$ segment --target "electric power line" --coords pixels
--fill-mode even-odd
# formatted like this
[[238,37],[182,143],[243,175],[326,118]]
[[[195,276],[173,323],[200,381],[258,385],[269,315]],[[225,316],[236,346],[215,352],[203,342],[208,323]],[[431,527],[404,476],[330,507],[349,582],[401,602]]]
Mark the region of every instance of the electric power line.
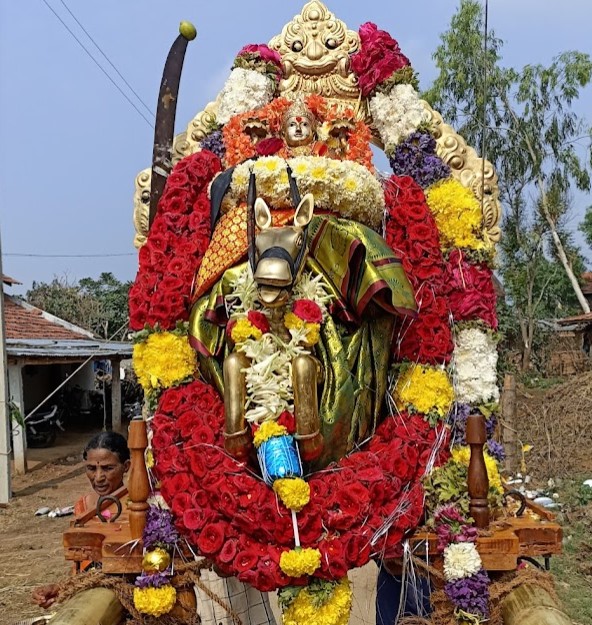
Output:
[[108,253],[86,254],[47,254],[25,253],[4,253],[3,256],[9,257],[20,257],[43,258],[99,258],[116,257],[135,256],[138,254],[134,252],[129,252],[127,253]]
[[136,97],[150,115],[154,117],[154,113],[150,108],[142,99],[140,95],[135,90],[125,78],[99,45],[93,38],[83,25],[68,6],[64,0],[59,0],[74,20],[94,45],[109,64],[114,70],[124,83]]
[[100,64],[86,47],[48,2],[47,0],[42,0],[43,2],[82,48],[91,59],[120,93],[152,129],[153,124],[136,105],[113,79],[108,73]]

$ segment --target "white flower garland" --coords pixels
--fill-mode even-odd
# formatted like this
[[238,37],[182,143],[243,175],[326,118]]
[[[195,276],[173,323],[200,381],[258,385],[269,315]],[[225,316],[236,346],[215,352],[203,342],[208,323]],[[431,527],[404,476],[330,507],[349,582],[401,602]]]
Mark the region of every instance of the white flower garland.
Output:
[[[271,333],[264,334],[260,339],[246,339],[237,349],[244,353],[252,363],[245,371],[246,376],[247,398],[245,418],[250,422],[260,423],[271,418],[276,419],[286,410],[294,412],[291,361],[298,355],[310,353],[309,349],[302,345],[305,330],[290,330],[291,339],[287,343]],[[246,267],[231,286],[233,293],[226,298],[230,320],[246,317],[249,310],[254,308],[257,296],[256,285],[250,267]],[[294,288],[291,299],[286,306],[286,310],[290,310],[292,301],[300,299],[308,299],[317,303],[322,311],[324,320],[327,314],[326,304],[333,298],[324,287],[321,275],[314,276],[310,273],[304,273]],[[263,306],[259,311],[269,317],[271,311]]]
[[458,332],[455,339],[455,348],[453,358],[455,373],[454,377],[456,398],[458,402],[478,405],[491,401],[499,401],[499,389],[497,385],[497,375],[496,371],[498,357],[496,343],[491,334],[476,328],[466,328]]
[[292,207],[286,164],[290,165],[301,195],[312,192],[315,202],[315,207],[336,212],[345,218],[350,218],[376,229],[381,225],[385,207],[384,193],[380,183],[367,168],[354,161],[341,161],[324,157],[312,156],[303,156],[285,160],[275,155],[240,164],[234,170],[230,189],[223,204],[225,210],[246,200],[250,173],[252,168],[256,176],[257,194],[275,209]]
[[217,123],[226,124],[233,116],[262,107],[271,102],[275,91],[275,85],[268,77],[256,71],[240,68],[234,68],[231,73],[218,97],[218,107],[216,115]]
[[369,100],[369,107],[375,127],[379,134],[387,153],[391,152],[397,144],[418,128],[422,122],[428,122],[428,115],[421,102],[415,89],[410,84],[400,84],[394,86],[388,94],[378,93]]
[[453,581],[471,576],[478,572],[482,567],[482,562],[479,554],[474,544],[469,542],[451,543],[444,551],[444,573],[447,581]]

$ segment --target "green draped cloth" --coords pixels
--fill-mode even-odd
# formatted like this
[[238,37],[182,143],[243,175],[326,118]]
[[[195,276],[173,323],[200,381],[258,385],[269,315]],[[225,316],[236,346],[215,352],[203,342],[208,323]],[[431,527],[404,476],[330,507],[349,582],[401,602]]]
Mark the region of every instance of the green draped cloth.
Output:
[[[332,312],[321,327],[321,339],[315,347],[315,354],[323,365],[324,379],[320,402],[321,429],[325,442],[324,453],[311,469],[318,469],[342,457],[356,445],[372,435],[380,417],[387,388],[387,378],[395,317],[399,315],[415,315],[416,307],[413,290],[398,259],[377,233],[359,223],[328,216],[313,217],[308,229],[309,254],[306,263],[307,270],[323,276],[325,287],[333,297]],[[226,271],[209,293],[196,302],[190,318],[190,340],[198,352],[202,374],[223,393],[222,361],[229,351],[225,339],[225,297],[232,293],[231,285],[245,268],[244,263]]]

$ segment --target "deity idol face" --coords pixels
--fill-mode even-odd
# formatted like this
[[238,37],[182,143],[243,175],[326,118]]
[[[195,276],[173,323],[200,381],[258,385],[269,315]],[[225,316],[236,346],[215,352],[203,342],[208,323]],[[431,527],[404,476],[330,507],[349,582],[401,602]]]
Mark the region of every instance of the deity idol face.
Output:
[[307,145],[313,141],[313,129],[310,121],[307,117],[299,116],[291,116],[287,119],[286,128],[286,143],[291,147],[295,147]]

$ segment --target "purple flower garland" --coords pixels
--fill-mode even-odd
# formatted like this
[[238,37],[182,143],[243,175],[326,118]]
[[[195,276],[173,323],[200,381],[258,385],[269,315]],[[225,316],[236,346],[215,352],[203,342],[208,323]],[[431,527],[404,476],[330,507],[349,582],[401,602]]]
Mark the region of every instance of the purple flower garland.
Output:
[[394,173],[400,176],[409,175],[424,189],[436,182],[450,176],[450,168],[435,154],[436,142],[433,136],[429,133],[415,132],[397,146],[393,154],[388,158]]
[[156,547],[160,547],[169,548],[176,543],[179,538],[178,532],[174,526],[171,511],[159,508],[151,505],[147,512],[146,523],[143,534],[143,539],[144,547],[147,551]]
[[446,583],[444,589],[447,596],[454,605],[459,609],[467,613],[476,615],[486,620],[489,615],[489,608],[488,604],[489,594],[489,586],[490,580],[485,570],[482,569],[472,576],[452,581]]
[[209,134],[201,140],[200,144],[202,149],[208,150],[216,155],[220,160],[224,159],[226,151],[223,141],[222,130],[215,130]]

